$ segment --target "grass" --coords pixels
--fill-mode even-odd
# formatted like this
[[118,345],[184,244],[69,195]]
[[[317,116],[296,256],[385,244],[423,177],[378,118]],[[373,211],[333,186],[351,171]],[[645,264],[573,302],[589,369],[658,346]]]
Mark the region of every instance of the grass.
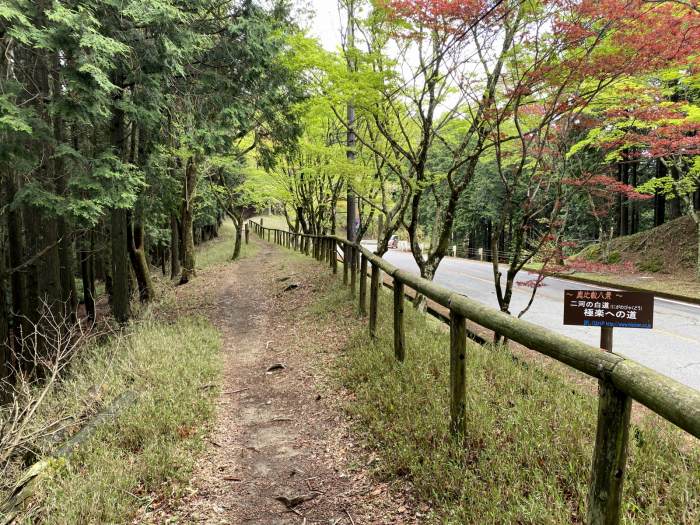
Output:
[[[234,247],[236,230],[232,221],[225,221],[220,228],[218,237],[197,247],[196,254],[196,269],[202,269],[230,262]],[[244,236],[242,237],[241,252],[240,257],[243,258],[252,256],[256,254],[258,247],[254,244],[250,244],[246,245]]]
[[[353,394],[347,408],[362,435],[381,458],[375,474],[386,480],[401,478],[410,482],[419,498],[432,504],[432,523],[476,524],[499,523],[583,523],[595,430],[596,398],[574,388],[565,378],[547,372],[537,373],[515,360],[507,350],[469,345],[467,433],[460,442],[449,436],[449,335],[445,326],[406,307],[407,360],[402,366],[393,358],[390,297],[383,293],[378,340],[368,338],[365,322],[342,320],[354,317],[346,289],[336,284],[324,287],[310,313],[321,321],[349,331],[349,340],[335,372],[341,384]],[[700,522],[700,448],[695,440],[655,415],[641,413],[631,428],[623,523],[694,524]]]
[[[700,297],[700,281],[694,280],[682,279],[672,275],[656,273],[652,276],[636,274],[606,274],[576,271],[559,277],[564,279],[568,276],[585,279],[593,284],[612,287],[627,286],[643,291],[669,294],[676,296],[680,299],[689,299],[695,301]],[[542,268],[542,263],[530,263],[524,267],[524,271],[538,272]],[[645,267],[644,271],[651,271],[650,267]]]
[[[173,294],[164,292],[156,309],[146,308],[140,321],[136,321],[121,334],[100,344],[92,344],[84,348],[52,392],[37,419],[31,423],[39,429],[48,422],[66,418],[72,424],[57,441],[39,443],[36,457],[49,457],[54,449],[95,414],[103,410],[124,392],[130,390],[138,393],[137,401],[83,444],[66,460],[55,461],[23,521],[56,524],[89,523],[124,523],[132,521],[136,512],[163,497],[177,496],[188,481],[208,423],[213,418],[221,368],[219,332],[206,320],[197,316],[184,316],[171,323],[153,315],[155,310],[167,313]],[[197,247],[197,265],[201,269],[230,262],[235,230],[231,222],[222,224],[219,237]],[[254,255],[257,245],[242,245],[242,257]]]
[[256,216],[251,219],[257,223],[260,223],[260,219],[264,220],[263,221],[263,226],[267,228],[271,228],[285,230],[285,231],[289,229],[287,222],[284,216],[278,215],[263,215],[261,216]]
[[58,462],[41,489],[31,522],[54,523],[127,523],[138,507],[146,506],[152,493],[175,494],[182,482],[188,479],[194,459],[193,453],[201,447],[204,423],[212,417],[219,373],[221,368],[219,353],[221,344],[217,331],[206,320],[189,317],[171,324],[150,320],[135,326],[128,335],[114,339],[105,345],[85,349],[77,362],[73,363],[67,378],[58,385],[43,412],[44,418],[71,417],[92,413],[108,405],[125,390],[135,390],[139,396],[136,402],[112,422],[102,427],[67,460]]

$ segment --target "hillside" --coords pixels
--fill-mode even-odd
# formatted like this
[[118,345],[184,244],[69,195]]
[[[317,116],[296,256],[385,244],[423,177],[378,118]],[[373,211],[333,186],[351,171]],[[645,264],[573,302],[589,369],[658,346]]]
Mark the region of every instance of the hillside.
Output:
[[647,273],[655,273],[672,275],[681,279],[692,279],[694,275],[697,256],[697,230],[691,218],[686,216],[669,222],[653,229],[632,235],[614,239],[611,244],[610,255],[607,261],[602,260],[599,244],[584,249],[579,256],[599,262],[615,263],[628,261],[633,262],[639,271]]
[[[697,255],[697,232],[691,217],[682,217],[650,230],[612,240],[608,260],[603,260],[599,244],[590,246],[577,254],[576,259],[608,264],[609,271],[599,270],[595,273],[588,271],[571,271],[570,276],[594,281],[602,285],[619,286],[628,286],[695,301],[700,295],[700,282],[696,279],[695,266]],[[631,273],[623,266],[629,262],[636,271]]]

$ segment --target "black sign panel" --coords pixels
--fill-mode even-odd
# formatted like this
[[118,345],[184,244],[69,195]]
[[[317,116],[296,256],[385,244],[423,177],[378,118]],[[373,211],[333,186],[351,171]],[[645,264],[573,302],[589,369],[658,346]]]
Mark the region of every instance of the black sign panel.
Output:
[[564,324],[585,326],[604,327],[638,328],[651,329],[653,325],[654,298],[652,294],[642,292],[586,290],[565,290]]

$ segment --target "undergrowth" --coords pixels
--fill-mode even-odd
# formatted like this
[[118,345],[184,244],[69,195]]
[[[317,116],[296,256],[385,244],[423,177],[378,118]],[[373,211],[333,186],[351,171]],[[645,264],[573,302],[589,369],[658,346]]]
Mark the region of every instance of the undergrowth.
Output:
[[[224,221],[219,230],[219,236],[197,247],[196,256],[196,268],[201,269],[230,262],[234,249],[236,229],[232,221]],[[254,256],[257,252],[259,248],[257,244],[251,243],[246,245],[244,233],[241,242],[241,249],[240,258],[244,258]],[[255,235],[251,229],[250,236],[252,239]]]
[[[349,321],[356,307],[349,302],[347,289],[335,284],[324,287],[310,313],[349,332],[349,341],[336,371],[343,386],[354,394],[347,406],[358,430],[381,457],[376,474],[386,480],[401,478],[410,481],[418,497],[432,504],[434,523],[475,524],[498,523],[583,523],[595,432],[597,399],[572,387],[565,378],[545,372],[536,374],[514,358],[508,350],[468,345],[467,433],[458,441],[449,435],[449,332],[437,320],[415,313],[408,304],[405,310],[407,357],[402,365],[393,358],[390,294],[382,293],[379,318],[379,338],[373,341],[367,334],[366,321]],[[700,522],[700,448],[695,440],[655,415],[644,415],[631,427],[628,464],[624,494],[624,523],[695,524]]]
[[128,335],[82,353],[79,361],[73,364],[68,377],[58,386],[44,412],[54,419],[58,414],[71,415],[80,414],[93,403],[107,406],[124,391],[131,390],[138,394],[137,400],[113,421],[103,426],[68,459],[57,462],[46,480],[42,481],[34,513],[25,522],[60,523],[126,523],[137,508],[147,505],[152,493],[175,493],[180,483],[187,480],[193,464],[193,452],[201,447],[203,424],[212,417],[220,367],[220,340],[217,331],[207,321],[197,318],[184,318],[172,324],[154,321],[143,322]]
[[[25,523],[125,523],[131,521],[138,508],[148,508],[154,499],[177,495],[188,479],[208,421],[213,417],[222,365],[220,355],[221,342],[218,331],[205,319],[188,315],[171,322],[153,314],[157,311],[168,312],[174,301],[172,291],[164,285],[156,308],[143,308],[141,320],[133,323],[120,334],[100,343],[92,343],[80,350],[31,423],[39,431],[61,421],[67,430],[55,434],[54,439],[37,441],[36,448],[25,460],[27,465],[43,457],[50,458],[59,445],[128,390],[138,395],[136,402],[86,440],[69,458],[51,461],[51,468],[43,474],[31,506],[20,520]],[[229,262],[233,248],[234,226],[228,221],[222,225],[219,237],[198,247],[197,268],[205,268]],[[243,243],[241,257],[253,255],[258,246]],[[2,485],[8,489],[10,479]]]

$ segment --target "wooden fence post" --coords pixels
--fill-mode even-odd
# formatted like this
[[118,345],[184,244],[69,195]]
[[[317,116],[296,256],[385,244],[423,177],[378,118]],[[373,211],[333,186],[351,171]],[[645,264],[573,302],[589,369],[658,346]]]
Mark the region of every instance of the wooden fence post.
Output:
[[369,330],[371,337],[376,337],[376,330],[378,307],[378,299],[380,283],[379,284],[380,269],[376,264],[372,263],[371,266],[370,299]]
[[351,297],[355,298],[357,279],[357,263],[356,250],[354,246],[351,246],[350,249],[350,287]]
[[466,384],[466,321],[464,317],[452,310],[450,312],[450,397],[451,419],[451,431],[453,435],[464,435],[466,432]]
[[343,284],[346,285],[348,284],[349,260],[349,251],[348,244],[344,243],[342,248],[343,254]]
[[331,269],[333,268],[333,256],[335,244],[335,240],[331,238],[328,238],[327,252],[328,260],[328,264]]
[[333,273],[333,274],[337,274],[337,244],[335,240],[336,239],[331,239],[331,265]]
[[[598,392],[598,410],[597,429],[588,499],[587,517],[586,524],[591,525],[617,525],[620,520],[623,484],[626,464],[631,402],[631,398],[617,388],[607,379],[599,379]],[[601,328],[601,348],[607,351],[612,351],[612,328]]]
[[394,277],[394,283],[393,281],[394,291],[394,344],[395,356],[398,361],[403,362],[405,358],[405,338],[403,318],[404,316],[404,284],[398,278]]
[[367,258],[363,253],[361,256],[361,260],[359,276],[359,314],[364,317],[367,313],[366,305],[367,285]]

